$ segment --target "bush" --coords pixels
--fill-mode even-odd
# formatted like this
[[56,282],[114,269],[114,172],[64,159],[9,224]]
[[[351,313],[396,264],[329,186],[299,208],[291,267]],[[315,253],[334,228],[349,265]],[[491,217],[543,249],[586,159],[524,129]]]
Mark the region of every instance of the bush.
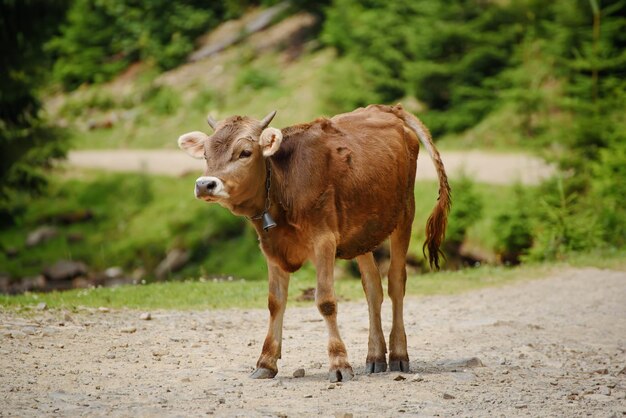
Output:
[[451,187],[453,191],[453,203],[451,207],[446,235],[444,243],[444,251],[446,255],[453,263],[459,263],[461,246],[465,240],[469,228],[481,219],[484,205],[480,195],[476,190],[475,185],[471,179],[465,175],[458,180],[451,182]]
[[241,70],[237,75],[235,83],[236,88],[240,91],[245,88],[250,88],[254,90],[259,90],[271,87],[277,87],[279,80],[279,75],[272,71],[250,67]]
[[495,217],[492,231],[496,239],[495,245],[494,249],[500,261],[506,264],[519,264],[522,256],[526,254],[533,244],[533,238],[532,215],[528,209],[529,203],[534,200],[530,193],[526,192],[519,184],[515,189],[515,198],[509,202]]
[[143,95],[143,100],[148,107],[154,112],[159,115],[167,115],[176,113],[181,108],[181,102],[180,95],[173,89],[167,86],[154,85],[149,88],[146,91]]
[[108,80],[138,59],[153,62],[159,69],[170,69],[181,63],[193,49],[195,38],[217,24],[226,12],[221,1],[208,4],[201,0],[185,0],[181,1],[155,0],[148,2],[137,2],[130,0],[74,0],[68,13],[66,23],[61,30],[61,34],[48,43],[47,48],[48,52],[57,58],[54,67],[54,76],[68,90],[74,89],[84,83],[98,83]]

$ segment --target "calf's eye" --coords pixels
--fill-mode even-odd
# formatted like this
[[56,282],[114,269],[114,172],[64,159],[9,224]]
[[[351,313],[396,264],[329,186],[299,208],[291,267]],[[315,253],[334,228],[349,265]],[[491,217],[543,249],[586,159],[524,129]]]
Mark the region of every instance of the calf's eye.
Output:
[[239,155],[239,159],[246,158],[250,157],[252,154],[252,152],[248,150],[243,150]]

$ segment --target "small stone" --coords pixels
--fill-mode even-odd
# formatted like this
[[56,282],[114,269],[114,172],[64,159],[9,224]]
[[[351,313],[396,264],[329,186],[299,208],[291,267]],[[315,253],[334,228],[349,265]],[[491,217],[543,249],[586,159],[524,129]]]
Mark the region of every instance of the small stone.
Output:
[[109,353],[104,356],[108,359],[115,359],[116,357],[117,356],[113,353]]
[[417,376],[413,377],[411,381],[414,382],[421,382],[425,379],[421,376],[419,375],[415,375]]
[[336,386],[334,384],[330,384],[327,389],[328,389],[330,390],[335,388]]
[[312,363],[311,368],[316,369],[320,369],[322,368],[322,364],[319,362],[314,362],[316,363]]
[[443,399],[449,400],[454,399],[455,399],[455,395],[454,397],[453,395],[446,393],[443,394]]
[[529,406],[527,404],[523,404],[519,403],[521,404],[516,404],[515,407],[517,409],[525,409]]
[[126,327],[121,329],[120,332],[125,333],[135,333],[137,331],[136,327],[132,327],[132,326],[130,327]]
[[145,320],[147,321],[152,319],[151,314],[150,312],[145,312],[141,314],[140,317],[141,320]]
[[596,370],[592,373],[596,374],[607,375],[609,372],[607,368],[603,368],[601,369]]
[[293,377],[296,378],[301,378],[305,376],[305,369],[303,368],[299,368],[293,372]]
[[401,375],[398,375],[392,380],[397,381],[401,381],[406,380],[406,377],[405,377]]
[[110,312],[110,309],[107,307],[99,307],[98,310],[99,312],[106,313]]
[[311,398],[314,396],[310,394],[307,395],[305,395],[304,398]]
[[626,366],[622,368],[617,374],[620,375],[626,375]]
[[63,314],[63,320],[66,322],[73,322],[73,319],[70,314],[66,311],[64,311]]
[[180,381],[183,383],[189,383],[191,381],[190,378],[186,377],[184,379],[183,377]]
[[49,308],[45,302],[39,302],[41,303],[37,304],[36,309],[41,311],[46,310]]
[[218,404],[225,404],[226,402],[225,398],[219,398],[218,402],[220,403]]
[[339,413],[335,413],[335,418],[353,418],[353,414],[351,413],[341,412],[337,412]]
[[23,333],[27,335],[34,335],[38,332],[37,331],[34,327],[23,327],[22,330]]
[[611,395],[611,390],[607,387],[601,387],[598,392],[598,393],[602,395],[609,396]]

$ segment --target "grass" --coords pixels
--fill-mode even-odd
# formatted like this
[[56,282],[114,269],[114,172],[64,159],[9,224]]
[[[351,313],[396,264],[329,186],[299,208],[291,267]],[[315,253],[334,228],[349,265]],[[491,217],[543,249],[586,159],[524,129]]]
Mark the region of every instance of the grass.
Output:
[[[48,106],[53,118],[62,118],[70,123],[73,144],[77,149],[162,148],[175,148],[178,136],[185,132],[196,130],[207,131],[206,116],[208,112],[218,119],[233,115],[246,115],[259,119],[272,110],[279,110],[273,124],[277,126],[285,126],[308,121],[320,116],[322,107],[319,92],[322,87],[318,75],[332,58],[330,51],[321,51],[307,54],[287,66],[279,54],[265,54],[250,61],[242,63],[245,46],[240,46],[230,53],[229,58],[222,63],[223,71],[211,79],[211,85],[206,84],[206,74],[214,70],[212,61],[195,63],[197,77],[171,76],[166,83],[161,79],[143,80],[133,87],[115,95],[111,94],[112,87],[105,85],[87,87],[56,99],[55,106]],[[113,125],[107,128],[87,129],[88,121],[99,122],[113,119]]]
[[[242,218],[235,217],[217,205],[208,206],[194,199],[191,192],[194,176],[182,178],[155,177],[143,175],[78,172],[69,177],[54,178],[49,188],[49,197],[34,199],[25,208],[16,226],[0,230],[0,248],[16,251],[17,255],[9,256],[6,251],[0,251],[0,263],[2,270],[14,277],[32,276],[40,273],[44,267],[60,259],[84,261],[93,271],[101,271],[109,267],[118,266],[129,272],[139,268],[144,269],[149,276],[168,250],[181,247],[190,251],[192,264],[182,275],[192,273],[197,276],[200,269],[216,274],[233,274],[249,278],[260,278],[264,276],[263,260],[253,233]],[[25,241],[29,232],[44,224],[55,224],[59,231],[57,238],[31,248],[26,246]],[[88,209],[93,214],[91,219],[68,225],[61,224],[56,220],[61,215]]]
[[[25,208],[16,226],[0,230],[0,248],[16,251],[17,255],[8,256],[7,251],[0,251],[0,263],[2,270],[14,277],[36,276],[47,266],[61,259],[83,261],[94,271],[102,271],[109,267],[119,266],[129,273],[137,269],[143,269],[149,281],[153,271],[169,250],[179,248],[191,251],[191,262],[185,269],[172,276],[177,278],[219,275],[250,279],[265,278],[266,268],[254,231],[243,218],[237,217],[217,205],[208,205],[194,199],[190,192],[195,176],[176,178],[138,174],[105,173],[93,171],[75,171],[53,178],[49,188],[49,197],[32,200]],[[493,237],[490,221],[510,192],[508,187],[477,185],[476,190],[481,200],[485,202],[484,217],[470,228],[467,234],[473,246],[489,251]],[[410,252],[414,259],[422,259],[422,246],[426,220],[436,202],[438,185],[434,182],[418,182],[416,186],[416,214]],[[40,226],[54,224],[60,232],[56,238],[34,247],[28,247],[25,243],[28,233]],[[64,225],[57,220],[65,214],[86,211],[92,212],[92,218],[81,222]]]
[[[267,281],[236,280],[228,281],[187,280],[132,286],[122,286],[114,288],[96,288],[47,293],[30,293],[14,296],[0,295],[0,306],[5,309],[29,310],[40,302],[45,302],[49,307],[75,310],[81,307],[99,307],[141,309],[183,309],[262,308],[266,306],[267,290]],[[626,253],[622,252],[602,252],[573,255],[568,261],[558,263],[530,264],[514,268],[486,266],[463,270],[432,273],[408,277],[407,286],[407,295],[416,296],[456,294],[487,287],[500,286],[520,281],[547,277],[552,273],[571,267],[592,266],[602,268],[610,268],[626,271]],[[304,269],[292,275],[290,283],[289,306],[313,305],[311,301],[299,301],[298,299],[306,289],[315,287],[314,271],[306,265]],[[352,301],[364,299],[362,288],[359,279],[340,279],[335,282],[335,288],[340,301]]]

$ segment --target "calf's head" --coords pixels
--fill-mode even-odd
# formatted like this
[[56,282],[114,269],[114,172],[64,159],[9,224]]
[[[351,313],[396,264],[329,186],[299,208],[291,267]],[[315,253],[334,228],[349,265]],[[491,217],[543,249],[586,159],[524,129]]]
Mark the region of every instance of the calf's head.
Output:
[[267,127],[277,112],[273,111],[260,121],[247,117],[233,116],[217,123],[210,116],[206,119],[215,132],[210,136],[198,131],[190,132],[183,135],[178,139],[178,146],[192,157],[206,160],[205,174],[197,179],[195,185],[195,197],[210,202],[216,202],[231,209],[255,198],[265,186],[265,173],[266,167],[264,159],[272,155],[279,149],[282,139],[282,132],[275,128]]

